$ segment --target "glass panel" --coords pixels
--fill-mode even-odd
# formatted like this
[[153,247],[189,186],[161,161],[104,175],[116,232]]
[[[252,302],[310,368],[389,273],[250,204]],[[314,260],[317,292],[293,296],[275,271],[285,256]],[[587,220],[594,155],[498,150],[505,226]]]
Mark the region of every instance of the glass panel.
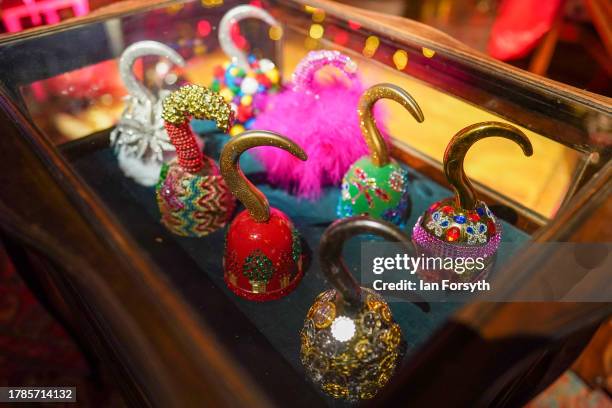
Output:
[[127,92],[119,76],[116,60],[108,60],[46,79],[35,82],[22,88],[22,94],[29,113],[37,126],[57,145],[88,136],[94,133],[111,128],[117,123],[125,107],[124,98]]
[[[183,78],[194,83],[209,84],[212,78],[212,67],[223,61],[223,55],[216,43],[215,26],[224,8],[189,5],[185,8],[173,7],[141,15],[94,25],[71,37],[81,42],[94,36],[103,48],[89,56],[80,56],[85,66],[69,62],[75,69],[21,86],[21,92],[35,123],[57,144],[112,127],[122,112],[122,99],[126,92],[119,78],[116,60],[108,59],[136,40],[147,38],[156,38],[178,50],[188,59],[188,66],[183,72]],[[504,120],[505,112],[488,111],[453,94],[452,84],[444,88],[447,73],[441,71],[437,80],[435,71],[427,72],[434,80],[430,84],[420,79],[424,58],[441,59],[440,53],[429,55],[426,49],[420,49],[421,55],[417,57],[410,48],[377,37],[360,28],[330,17],[317,23],[312,23],[313,9],[294,11],[289,12],[290,24],[285,28],[284,75],[288,80],[296,64],[312,48],[333,48],[347,53],[359,62],[360,69],[368,82],[392,82],[410,91],[420,103],[427,120],[419,125],[392,102],[384,102],[393,120],[389,123],[390,134],[399,142],[440,163],[445,147],[454,133],[469,124],[489,120]],[[526,159],[509,141],[490,139],[477,144],[466,159],[466,171],[471,178],[508,199],[545,217],[553,216],[564,199],[582,156],[579,152],[523,127],[534,145],[534,156]],[[251,39],[256,50],[271,51],[270,41],[264,30]],[[49,49],[46,53],[39,48],[35,52],[44,54],[46,65],[57,66],[57,50]],[[147,58],[148,86],[155,85],[155,59]],[[313,39],[310,28],[312,24],[323,27],[322,38]],[[138,22],[150,24],[153,20],[160,29],[154,33],[144,29]],[[277,14],[288,13],[287,4],[282,4],[272,10]],[[46,38],[28,40],[33,45],[37,42],[43,48]],[[376,44],[376,49],[368,50],[365,43],[368,37],[371,45]],[[86,60],[105,58],[102,62],[86,64]],[[193,8],[197,13],[187,13],[186,8]],[[135,70],[142,75],[142,63]],[[251,27],[251,32],[256,33],[258,28]],[[479,84],[470,84],[477,89]]]

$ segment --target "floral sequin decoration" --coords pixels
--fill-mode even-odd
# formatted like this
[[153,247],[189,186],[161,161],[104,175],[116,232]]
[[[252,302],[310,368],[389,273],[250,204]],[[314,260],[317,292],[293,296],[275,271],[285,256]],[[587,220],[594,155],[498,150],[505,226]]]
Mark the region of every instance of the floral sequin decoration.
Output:
[[487,243],[496,232],[496,219],[490,210],[484,202],[479,202],[477,206],[474,210],[466,210],[455,206],[452,197],[432,204],[429,209],[424,215],[422,224],[429,233],[445,241],[449,242],[466,243],[472,245],[483,245]]
[[483,244],[487,242],[487,226],[484,224],[479,222],[472,225],[467,226],[466,229],[467,239],[469,244]]
[[450,219],[439,211],[432,214],[431,218],[426,225],[428,229],[432,230],[435,235],[439,237],[443,235],[446,229],[450,224]]
[[349,178],[348,184],[355,186],[359,192],[355,196],[351,197],[352,204],[355,204],[358,198],[363,195],[367,201],[369,207],[373,208],[373,195],[374,195],[383,201],[389,201],[390,198],[388,193],[378,185],[376,179],[368,176],[368,174],[362,168],[355,168],[355,177]]
[[382,167],[375,166],[369,156],[365,156],[353,164],[343,179],[337,210],[338,216],[342,218],[358,215],[367,215],[373,218],[380,219],[393,223],[401,227],[405,225],[406,217],[409,209],[408,174],[398,163],[394,161]]

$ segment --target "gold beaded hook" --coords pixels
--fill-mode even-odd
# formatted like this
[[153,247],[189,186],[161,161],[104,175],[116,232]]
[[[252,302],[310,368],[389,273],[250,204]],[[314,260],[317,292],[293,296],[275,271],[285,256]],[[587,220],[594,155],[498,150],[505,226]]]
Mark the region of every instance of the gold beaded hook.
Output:
[[471,146],[479,140],[491,137],[502,137],[513,141],[519,145],[527,157],[533,155],[533,148],[531,143],[527,136],[519,129],[509,124],[494,121],[475,123],[459,131],[450,141],[445,151],[444,158],[444,172],[449,182],[452,186],[455,192],[455,197],[456,205],[461,208],[470,210],[476,208],[477,204],[477,200],[475,191],[470,181],[467,177],[464,171],[464,159]]
[[260,130],[253,130],[244,132],[230,140],[223,148],[220,159],[220,169],[222,175],[230,189],[237,199],[241,201],[254,219],[258,222],[266,222],[270,218],[269,205],[268,201],[264,194],[248,180],[240,168],[239,164],[239,160],[242,153],[251,148],[259,146],[271,146],[283,149],[303,161],[307,160],[307,155],[296,143],[285,137],[273,132]]
[[417,102],[408,92],[396,85],[385,83],[381,83],[368,88],[361,97],[359,103],[358,113],[360,121],[360,127],[363,135],[369,148],[373,163],[378,167],[386,166],[390,162],[388,150],[384,140],[377,127],[373,112],[374,104],[381,99],[390,99],[399,103],[420,123],[424,121],[424,116]]
[[190,116],[199,119],[214,120],[216,124],[223,132],[227,132],[233,120],[233,112],[229,104],[217,93],[205,87],[191,84],[183,86],[178,90],[173,92],[163,100],[163,105],[162,118],[167,122],[177,126],[185,123]]

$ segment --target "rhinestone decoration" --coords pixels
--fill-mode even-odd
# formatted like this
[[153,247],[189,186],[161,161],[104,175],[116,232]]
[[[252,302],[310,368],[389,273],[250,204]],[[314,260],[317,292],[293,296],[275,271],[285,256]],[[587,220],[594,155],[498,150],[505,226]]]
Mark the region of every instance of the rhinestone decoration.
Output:
[[[462,275],[461,279],[471,279],[475,276],[485,272],[493,266],[501,240],[502,231],[501,224],[483,201],[477,199],[476,193],[464,171],[464,159],[471,146],[478,141],[490,137],[501,137],[512,141],[519,145],[526,156],[532,156],[533,148],[527,136],[519,129],[506,123],[490,121],[477,123],[463,128],[453,136],[446,148],[444,155],[444,172],[449,183],[453,188],[455,195],[440,201],[438,205],[434,205],[421,216],[414,227],[412,239],[417,251],[421,251],[423,255],[456,258],[481,258],[480,261],[484,261],[484,269],[479,261],[476,267],[455,267],[452,275]],[[444,267],[436,270],[422,270],[420,275],[432,273],[432,277],[442,278]]]
[[307,315],[300,335],[301,341],[301,360],[310,378],[327,394],[334,398],[340,398],[355,402],[373,398],[380,389],[385,386],[393,374],[405,350],[405,344],[400,327],[394,322],[388,305],[380,295],[368,289],[362,289],[363,300],[358,310],[348,310],[334,288],[319,295]]
[[313,307],[312,317],[314,324],[317,329],[322,329],[330,326],[336,315],[334,303],[328,302],[317,302]]
[[422,217],[421,226],[432,235],[447,242],[453,243],[475,245],[483,245],[490,241],[497,231],[496,224],[498,223],[494,216],[484,202],[479,201],[476,209],[472,210],[466,210],[455,206],[454,198],[447,198],[432,205],[425,213]]
[[354,205],[361,195],[366,199],[369,207],[373,208],[373,195],[385,202],[391,200],[387,192],[377,185],[377,181],[374,177],[369,177],[367,173],[361,168],[355,168],[355,177],[348,179],[348,184],[357,187],[358,192],[355,196],[351,197],[351,203]]
[[460,236],[460,230],[457,226],[453,226],[446,230],[446,240],[450,242],[453,242],[458,240]]
[[406,173],[399,170],[396,170],[391,173],[389,180],[389,186],[395,191],[400,192],[404,191],[404,190],[406,183]]
[[[479,245],[469,244],[466,238],[466,242],[459,241],[447,242],[444,238],[440,238],[428,228],[423,227],[425,217],[421,216],[418,220],[413,229],[412,238],[417,247],[430,256],[451,257],[471,257],[473,258],[482,257],[486,259],[495,255],[501,241],[501,235],[502,227],[500,223],[496,223],[496,232],[490,236],[488,241]],[[468,226],[466,230],[474,227]],[[466,236],[471,235],[466,231]]]
[[247,257],[243,265],[243,274],[251,281],[258,281],[267,283],[274,273],[274,267],[272,261],[262,252],[257,250]]
[[408,181],[408,173],[398,164],[393,162],[383,167],[375,167],[367,155],[354,163],[344,177],[342,182],[340,195],[336,211],[339,218],[349,217],[355,215],[366,215],[393,223],[401,227],[405,224],[409,204]]

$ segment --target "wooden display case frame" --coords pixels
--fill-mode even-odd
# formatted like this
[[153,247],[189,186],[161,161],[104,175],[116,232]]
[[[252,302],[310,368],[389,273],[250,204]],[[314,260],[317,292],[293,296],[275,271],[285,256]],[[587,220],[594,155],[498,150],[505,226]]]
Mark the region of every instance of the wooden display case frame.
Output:
[[[3,153],[0,163],[0,229],[4,243],[22,275],[37,294],[74,334],[91,357],[116,378],[129,405],[162,406],[258,406],[279,405],[273,394],[261,388],[164,278],[156,267],[68,163],[65,157],[30,121],[18,96],[19,73],[11,73],[0,89],[0,149]],[[451,403],[455,406],[514,406],[522,404],[553,381],[575,358],[598,326],[612,311],[610,303],[473,303],[462,308],[412,359],[376,402],[432,406]],[[606,242],[612,238],[609,221],[612,215],[610,147],[595,145],[588,137],[578,105],[586,105],[603,115],[611,115],[610,99],[566,86],[514,68],[483,55],[422,24],[325,1],[286,0],[297,8],[307,4],[324,10],[328,15],[354,21],[384,38],[391,38],[416,47],[428,47],[445,56],[440,63],[461,66],[468,72],[507,80],[510,97],[496,99],[495,110],[508,118],[585,154],[565,203],[556,216],[547,223],[516,206],[521,228],[534,232],[533,241]],[[0,39],[0,47],[14,40],[41,35],[175,3],[167,1],[128,1],[95,11],[90,15],[50,27],[40,28]],[[555,253],[545,259],[532,259],[524,253],[501,271],[500,279],[523,279],[518,291],[535,290],[537,281],[555,278]],[[395,145],[394,156],[444,185],[439,167],[402,145]],[[476,105],[500,91],[488,81],[480,94],[454,83],[433,84]],[[478,188],[491,201],[506,203],[495,192]],[[566,131],[557,134],[561,122]]]

